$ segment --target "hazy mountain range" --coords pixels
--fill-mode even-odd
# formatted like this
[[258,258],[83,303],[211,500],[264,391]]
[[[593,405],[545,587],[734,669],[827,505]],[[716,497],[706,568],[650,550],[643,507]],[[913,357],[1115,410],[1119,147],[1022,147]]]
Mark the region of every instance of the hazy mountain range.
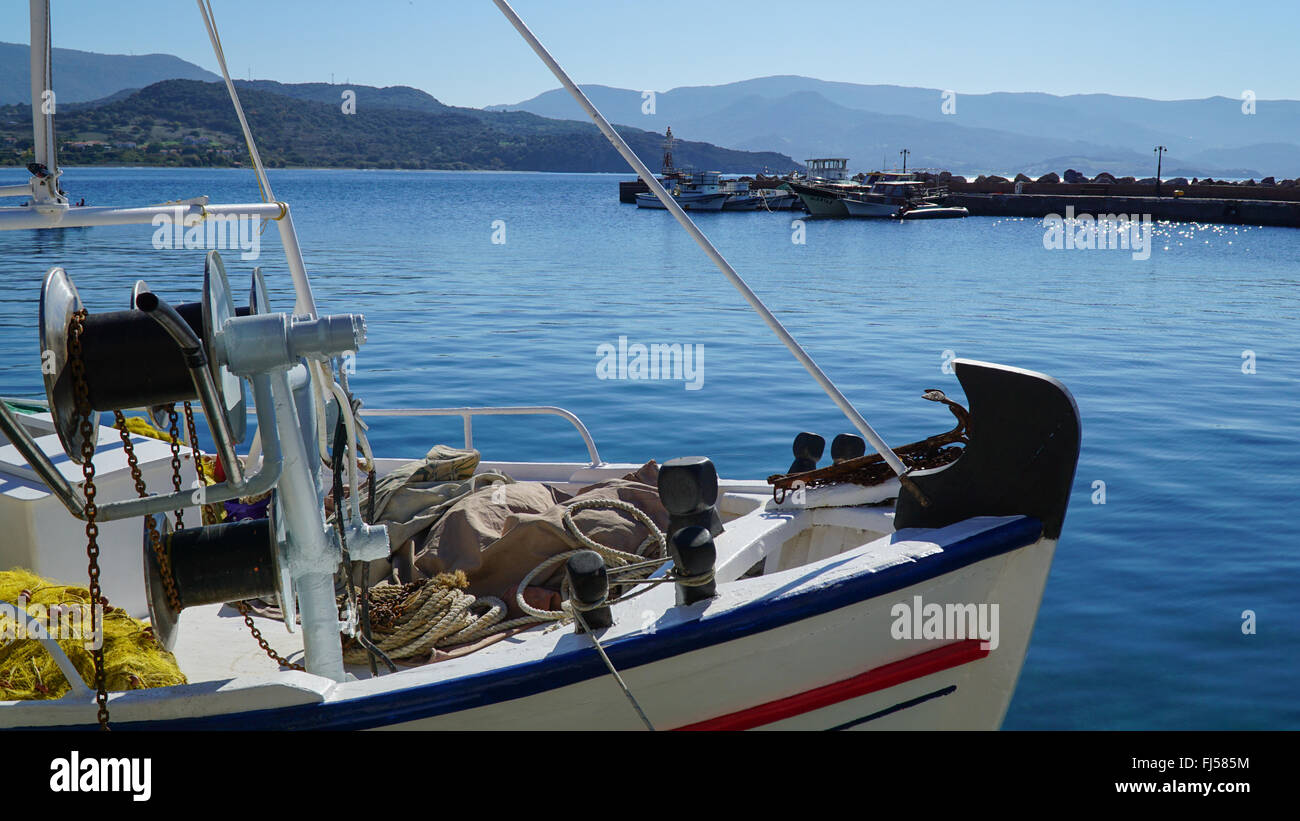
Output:
[[[55,47],[52,51],[52,68],[58,104],[97,100],[127,89],[137,89],[165,79],[220,80],[218,75],[172,55],[156,54],[134,56],[102,54]],[[30,103],[30,70],[29,49],[27,45],[0,42],[0,104]]]
[[[1218,96],[1200,100],[1163,101],[1098,94],[1061,96],[1028,92],[956,95],[945,114],[943,90],[834,82],[794,76],[775,76],[715,86],[683,87],[656,94],[652,114],[641,91],[593,85],[583,87],[594,103],[636,143],[635,149],[655,169],[659,165],[659,135],[670,125],[680,140],[677,162],[728,171],[787,170],[811,156],[847,156],[856,170],[898,165],[900,148],[909,148],[908,166],[945,168],[957,173],[1039,174],[1073,168],[1090,175],[1103,171],[1146,177],[1154,172],[1153,146],[1165,144],[1164,176],[1300,177],[1300,101],[1256,100],[1254,114],[1242,114],[1242,101]],[[613,151],[602,149],[593,128],[568,94],[557,88],[520,103],[476,109],[446,106],[424,91],[407,87],[380,88],[324,83],[288,84],[261,80],[239,83],[240,88],[298,102],[295,107],[268,101],[266,108],[325,130],[296,141],[319,146],[314,152],[279,151],[280,161],[346,163],[350,154],[362,165],[413,163],[414,167],[531,168],[550,170],[624,170]],[[73,139],[64,122],[66,115],[89,108],[104,108],[99,117],[86,119],[81,139],[121,139],[127,124],[113,121],[118,114],[133,120],[136,143],[145,124],[155,137],[176,137],[203,124],[174,121],[156,128],[147,120],[169,121],[168,112],[145,110],[150,100],[174,99],[175,88],[146,96],[126,108],[113,109],[141,89],[166,80],[217,81],[219,76],[171,55],[110,55],[55,48],[53,58],[60,113],[60,138]],[[0,43],[0,105],[29,102],[27,45]],[[359,114],[382,109],[406,112],[396,125],[413,146],[391,143],[382,122],[335,123],[325,115],[338,109],[343,88],[357,90]],[[330,137],[348,140],[337,152],[326,147]],[[583,151],[596,152],[590,162],[581,158]],[[204,106],[218,102],[203,93]]]
[[[545,118],[526,112],[495,112],[447,106],[418,89],[238,81],[241,101],[268,167],[310,167],[625,172],[628,167],[593,124]],[[135,91],[119,92],[99,101],[63,104],[56,115],[62,165],[140,164],[174,166],[228,166],[246,162],[246,151],[224,83],[166,79]],[[766,167],[783,173],[797,167],[790,158],[771,152],[747,152],[696,142],[683,143],[677,152],[684,162],[739,174]],[[0,106],[0,166],[20,165],[31,160],[31,107],[24,104]],[[639,155],[653,162],[658,157],[663,136],[621,125],[618,131]],[[355,113],[342,111],[343,91],[355,93]]]
[[[355,84],[289,84],[262,80],[235,81],[265,162],[270,166],[626,172],[628,167],[591,122],[549,119],[527,112],[493,112],[445,105],[424,91],[408,87],[379,88]],[[173,57],[102,55],[60,49],[55,51],[55,89],[58,95],[57,133],[63,146],[60,161],[66,165],[119,164],[226,166],[245,161],[246,155],[237,121],[224,86],[215,75]],[[0,66],[6,80],[0,88],[0,166],[29,162],[31,141],[27,46],[0,49]],[[681,163],[736,173],[765,169],[783,173],[799,167],[791,158],[774,152],[735,150],[691,140],[678,147]],[[655,165],[659,159],[663,136],[628,125],[618,130],[638,154]],[[342,112],[343,92],[355,94],[355,113]]]
[[[958,173],[986,172],[1039,174],[1071,167],[1088,174],[1109,171],[1118,175],[1150,176],[1155,170],[1154,146],[1166,145],[1165,175],[1300,177],[1300,100],[1256,100],[1254,114],[1243,114],[1243,101],[1218,96],[1199,100],[1164,101],[1099,94],[1060,96],[1041,93],[957,94],[951,115],[943,113],[944,90],[835,82],[795,76],[774,76],[715,86],[683,87],[655,94],[652,114],[643,113],[646,101],[641,91],[593,85],[582,88],[611,121],[659,131],[671,125],[675,135],[738,148],[776,150],[796,158],[845,155],[859,169],[898,164],[900,148],[910,149],[909,166],[943,167]],[[526,110],[546,117],[576,118],[582,113],[566,92],[558,88],[520,103],[487,107],[491,110]]]

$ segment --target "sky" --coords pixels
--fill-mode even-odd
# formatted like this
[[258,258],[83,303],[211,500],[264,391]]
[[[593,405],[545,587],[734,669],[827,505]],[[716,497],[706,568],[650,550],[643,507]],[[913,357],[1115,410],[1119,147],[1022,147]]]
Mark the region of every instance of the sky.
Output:
[[[1300,3],[1295,0],[1245,0],[1229,3],[1195,0],[927,2],[878,2],[865,0],[513,0],[517,12],[576,81],[660,92],[684,85],[712,85],[774,74],[797,74],[826,80],[948,89],[967,94],[995,91],[1038,91],[1056,94],[1101,93],[1168,99],[1240,96],[1248,88],[1260,99],[1300,99]],[[519,102],[558,85],[489,0],[212,0],[229,65],[236,76],[292,82],[346,82],[373,86],[408,85],[425,90],[447,104],[478,107]],[[196,4],[187,0],[52,0],[55,46],[107,53],[170,53],[213,71],[217,69]],[[0,41],[26,43],[30,39],[24,0],[6,0]]]

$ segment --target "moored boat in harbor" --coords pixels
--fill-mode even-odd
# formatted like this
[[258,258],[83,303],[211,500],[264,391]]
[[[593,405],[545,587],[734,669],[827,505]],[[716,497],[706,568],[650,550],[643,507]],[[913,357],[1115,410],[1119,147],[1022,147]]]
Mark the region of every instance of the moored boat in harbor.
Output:
[[808,171],[805,179],[790,179],[781,186],[797,195],[810,215],[817,217],[840,217],[850,215],[842,200],[846,194],[860,192],[861,186],[849,179],[847,168],[848,158],[810,158],[805,161]]
[[[349,389],[347,359],[365,340],[364,317],[318,311],[288,205],[275,199],[209,15],[204,16],[266,203],[74,208],[59,187],[51,114],[32,111],[40,173],[26,182],[33,205],[0,209],[0,230],[149,224],[159,214],[206,221],[226,214],[265,213],[279,231],[295,305],[276,310],[260,268],[234,279],[217,251],[202,255],[202,291],[184,291],[197,270],[135,288],[112,305],[84,305],[73,279],[93,276],[54,265],[45,272],[32,367],[45,376],[45,403],[0,403],[0,518],[7,528],[0,568],[69,583],[89,576],[87,602],[111,596],[115,609],[97,618],[137,619],[131,645],[172,660],[187,681],[159,686],[132,671],[116,644],[95,650],[70,637],[45,644],[54,673],[42,682],[46,697],[0,701],[1,728],[244,729],[749,729],[996,728],[1014,692],[1068,505],[1079,449],[1079,417],[1069,390],[1045,375],[970,359],[953,362],[968,408],[931,389],[923,397],[952,413],[956,427],[908,446],[890,448],[685,213],[693,203],[666,191],[503,0],[493,0],[649,188],[836,404],[854,431],[827,442],[808,432],[794,437],[793,457],[772,453],[773,475],[727,479],[703,456],[671,457],[660,440],[644,441],[634,462],[606,462],[579,418],[558,407],[365,408]],[[586,448],[585,459],[549,462],[478,458],[471,431],[476,417],[554,415],[572,424]],[[465,420],[462,448],[409,441],[391,458],[371,453],[363,421],[448,416]],[[467,524],[488,513],[511,530],[453,532],[411,524],[422,515]],[[32,39],[33,95],[50,71],[50,44]],[[201,452],[191,423],[200,415],[211,429],[212,453]],[[48,31],[48,3],[32,0],[33,31]],[[177,425],[184,416],[189,439],[150,429],[148,419]],[[15,623],[42,618],[25,607],[7,605]],[[245,449],[249,393],[258,425]],[[121,676],[109,687],[107,659]],[[102,412],[122,425],[99,425]]]
[[[733,194],[727,192],[722,189],[721,176],[720,172],[704,171],[696,171],[676,181],[671,190],[671,196],[684,210],[697,211],[721,211]],[[665,209],[666,206],[653,192],[637,194],[636,201],[638,208]]]

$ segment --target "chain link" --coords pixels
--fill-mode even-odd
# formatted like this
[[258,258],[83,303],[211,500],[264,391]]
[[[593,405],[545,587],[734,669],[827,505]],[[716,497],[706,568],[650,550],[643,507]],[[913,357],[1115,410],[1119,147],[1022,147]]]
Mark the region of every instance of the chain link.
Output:
[[[81,453],[82,461],[85,526],[87,540],[88,586],[91,602],[91,632],[98,632],[103,615],[100,609],[104,602],[100,582],[97,514],[94,457],[98,430],[91,420],[92,412],[85,372],[81,339],[88,312],[85,308],[73,313],[68,332],[68,357],[73,379],[75,412],[80,417]],[[93,661],[98,723],[102,732],[110,729],[104,653],[102,645],[91,651]]]
[[[184,405],[184,411],[188,435],[196,477],[200,490],[206,486],[205,469],[198,443],[193,411],[190,400],[185,400]],[[219,524],[222,520],[206,505],[200,505],[200,511],[201,523],[206,524]]]
[[[249,605],[244,600],[235,603],[245,622],[251,634],[265,654],[282,667],[305,672],[304,666],[289,661],[274,650],[269,644],[253,621]],[[190,401],[184,401],[184,409],[196,473],[201,485],[205,483],[204,476],[204,468],[197,442],[197,438],[192,407]]]
[[[170,559],[158,528],[156,519],[148,514],[145,518],[145,526],[148,532],[151,546],[157,560],[169,604],[173,611],[179,613],[182,608],[170,565]],[[141,499],[148,495],[146,485],[126,425],[125,417],[120,410],[114,412],[116,425],[119,430],[135,490]]]
[[253,637],[257,642],[260,648],[273,660],[283,667],[300,671],[305,671],[304,666],[289,661],[280,655],[271,647],[253,621],[249,605],[244,600],[235,603]]
[[[170,463],[172,470],[172,482],[175,493],[179,493],[182,488],[182,483],[180,470],[181,466],[179,455],[180,451],[179,438],[178,415],[173,404],[168,412],[170,441],[169,443],[171,455]],[[176,530],[184,529],[183,510],[179,508],[174,513]]]

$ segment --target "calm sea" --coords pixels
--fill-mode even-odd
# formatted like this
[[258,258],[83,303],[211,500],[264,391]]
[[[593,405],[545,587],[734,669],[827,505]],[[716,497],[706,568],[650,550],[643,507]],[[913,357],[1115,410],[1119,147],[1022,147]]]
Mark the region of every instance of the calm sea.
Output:
[[[701,227],[888,442],[900,445],[948,428],[950,416],[919,396],[933,386],[962,398],[955,377],[943,372],[944,352],[1043,371],[1061,379],[1075,394],[1083,419],[1083,448],[1070,511],[1006,728],[1300,728],[1300,542],[1293,528],[1300,486],[1300,230],[1179,224],[1155,225],[1151,258],[1137,261],[1125,250],[1046,250],[1038,221],[979,218],[938,222],[807,221],[803,244],[793,242],[792,214],[698,214]],[[705,453],[730,477],[762,477],[788,467],[792,435],[810,429],[830,438],[850,426],[668,214],[619,204],[610,175],[421,172],[273,171],[276,196],[291,202],[321,310],[365,313],[371,339],[358,356],[354,386],[370,407],[553,404],[575,411],[589,426],[605,459],[631,462]],[[92,311],[124,308],[138,277],[175,302],[195,300],[202,282],[202,252],[153,249],[152,227],[0,233],[0,393],[40,396],[36,318],[41,277],[52,265],[67,267]],[[250,171],[73,168],[65,171],[64,188],[91,204],[140,204],[207,194],[215,201],[256,201]],[[704,348],[700,390],[675,380],[620,381],[597,378],[598,347],[629,343],[681,343]],[[580,438],[559,419],[477,421],[476,444],[488,459],[585,459]],[[460,442],[459,420],[373,420],[372,440],[382,454],[417,456],[436,442]],[[292,292],[273,227],[255,263],[224,255],[238,292],[244,292],[252,264],[265,267],[275,307],[290,308]],[[1243,633],[1243,611],[1254,613],[1255,634]]]

